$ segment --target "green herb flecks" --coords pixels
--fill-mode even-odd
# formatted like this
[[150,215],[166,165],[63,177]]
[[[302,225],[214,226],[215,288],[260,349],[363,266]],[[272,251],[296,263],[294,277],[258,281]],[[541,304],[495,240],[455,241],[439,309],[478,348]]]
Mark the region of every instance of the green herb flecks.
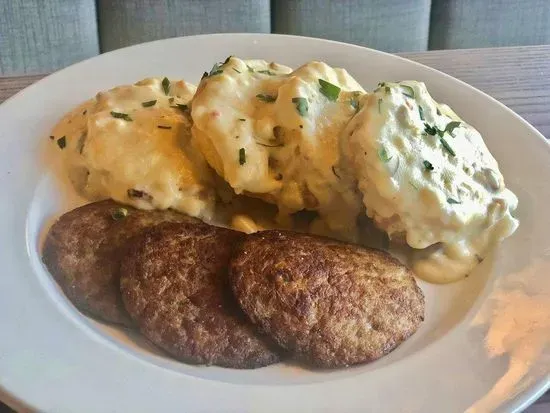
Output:
[[389,86],[385,86],[385,90],[386,94],[390,94],[391,92],[391,88]]
[[240,74],[242,73],[242,72],[235,68],[232,68],[234,71]]
[[128,211],[126,208],[120,207],[118,208],[116,208],[111,211],[111,216],[113,220],[118,221],[123,219],[127,217],[128,215]]
[[239,151],[239,163],[241,166],[245,164],[246,162],[246,155],[245,148],[240,148]]
[[238,120],[242,122],[245,122],[247,120],[244,118],[239,118]]
[[258,73],[259,73],[271,76],[275,76],[276,74],[273,72],[269,70],[259,70]]
[[266,94],[257,94],[256,97],[260,100],[267,103],[272,103],[276,101],[276,97]]
[[437,115],[441,115],[441,113],[439,107],[436,107],[436,111]]
[[150,107],[154,106],[157,102],[157,100],[153,100],[144,102],[141,103],[142,107]]
[[452,134],[453,130],[460,126],[460,123],[462,122],[456,121],[452,121],[446,125],[444,132],[447,132],[449,135],[453,136]]
[[434,170],[434,167],[432,163],[426,160],[425,161],[424,159],[423,164],[426,170],[430,171]]
[[168,95],[170,90],[170,82],[168,78],[167,77],[164,77],[163,81],[162,79],[162,87],[165,94],[166,95]]
[[445,150],[452,156],[456,156],[456,154],[452,148],[448,143],[443,137],[440,137],[440,141]]
[[380,99],[382,98],[378,99],[378,113],[381,113],[381,109],[382,99]]
[[60,149],[64,149],[66,146],[66,136],[62,136],[61,138],[57,139],[57,144]]
[[222,64],[223,65],[227,64],[233,56],[231,55],[227,57]]
[[172,129],[172,126],[158,125],[157,128],[162,129],[168,130]]
[[117,119],[122,119],[126,121],[132,121],[132,119],[128,114],[119,112],[111,111],[110,113],[112,117],[116,118]]
[[379,82],[378,85],[378,87],[384,87],[385,86],[385,82]]
[[333,84],[322,79],[318,79],[318,81],[320,85],[320,92],[331,101],[335,101],[337,100],[341,90],[341,88]]
[[441,132],[436,126],[432,126],[427,123],[424,123],[426,133],[432,136],[436,136],[437,135]]
[[248,69],[249,72],[252,73],[254,72],[254,69],[248,65],[246,65]]
[[412,99],[416,98],[415,97],[415,94],[413,88],[410,86],[401,84],[399,85],[402,90],[402,93],[406,96]]
[[308,111],[309,108],[307,99],[303,97],[296,97],[292,98],[292,100],[293,104],[294,103],[299,114],[303,117],[307,115]]
[[389,162],[389,161],[393,158],[389,156],[385,148],[383,147],[378,150],[378,156],[381,161],[385,163]]
[[448,199],[447,197],[447,202],[450,204],[461,204],[461,202],[456,200],[453,198],[449,197]]
[[414,183],[411,181],[409,181],[409,183],[415,190],[419,190],[418,186]]
[[423,109],[420,105],[418,107],[420,119],[423,121],[425,120]]
[[215,63],[212,68],[208,75],[209,77],[217,75],[223,73],[223,70],[221,70],[221,66],[219,63]]

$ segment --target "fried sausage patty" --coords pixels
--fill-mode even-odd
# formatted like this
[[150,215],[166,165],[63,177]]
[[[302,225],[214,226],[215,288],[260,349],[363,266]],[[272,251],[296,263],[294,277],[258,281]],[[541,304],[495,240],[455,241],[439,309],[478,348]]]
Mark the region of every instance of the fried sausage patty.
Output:
[[387,253],[321,237],[287,231],[269,230],[250,235],[237,248],[233,256],[230,269],[230,280],[235,295],[245,313],[280,345],[311,365],[331,368],[372,361],[388,353],[415,332],[424,318],[424,297],[413,276],[411,271]]
[[166,223],[146,230],[132,240],[121,265],[121,290],[124,303],[130,315],[139,326],[142,333],[154,343],[179,359],[193,364],[211,364],[236,368],[256,368],[276,362],[279,358],[269,343],[261,337],[239,308],[228,284],[228,266],[233,245],[241,241],[243,234],[238,232],[205,224]]
[[121,256],[127,240],[138,233],[144,228],[165,221],[190,221],[195,219],[169,210],[159,211],[147,211],[139,210],[108,200],[88,204],[73,210],[61,216],[50,229],[46,237],[42,254],[43,261],[70,301],[80,310],[88,314],[106,321],[123,324],[128,326],[132,325],[131,320],[125,310],[120,297],[119,280],[119,268]]

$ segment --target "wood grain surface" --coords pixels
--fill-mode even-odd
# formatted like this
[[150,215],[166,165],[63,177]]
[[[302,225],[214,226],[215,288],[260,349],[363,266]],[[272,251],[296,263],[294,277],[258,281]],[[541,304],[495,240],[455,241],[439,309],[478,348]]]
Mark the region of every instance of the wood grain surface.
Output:
[[[434,51],[418,53],[403,53],[399,55],[429,66],[462,80],[492,96],[520,115],[540,131],[546,138],[550,139],[550,45],[544,46],[513,47],[497,48]],[[6,99],[45,76],[46,75],[35,75],[16,77],[0,77],[0,103]],[[525,413],[550,413],[550,392],[548,392],[527,409]],[[0,403],[0,413],[6,411],[7,407]]]

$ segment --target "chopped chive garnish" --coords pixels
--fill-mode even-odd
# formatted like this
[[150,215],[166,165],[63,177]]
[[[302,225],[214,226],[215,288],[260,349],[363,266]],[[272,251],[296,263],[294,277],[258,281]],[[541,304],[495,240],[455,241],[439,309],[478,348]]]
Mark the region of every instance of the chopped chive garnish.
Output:
[[406,96],[413,99],[415,98],[415,94],[413,89],[411,86],[405,85],[400,84],[400,86],[403,91],[402,93]]
[[385,82],[379,82],[378,85],[380,87],[384,87],[385,86]]
[[389,157],[387,152],[385,148],[383,147],[379,149],[378,154],[380,160],[385,163],[389,162],[392,158],[393,157]]
[[381,107],[382,99],[378,99],[378,113],[381,113]]
[[63,136],[57,140],[57,144],[60,149],[64,149],[66,146],[66,136]]
[[233,68],[232,68],[234,71],[240,74],[242,72],[238,70],[239,69]]
[[295,105],[298,112],[302,117],[307,115],[309,107],[308,106],[308,102],[306,98],[302,97],[296,97],[292,98],[292,101]]
[[254,71],[254,69],[248,65],[246,65],[248,69],[249,72],[253,73]]
[[132,118],[128,115],[129,114],[112,111],[110,113],[112,117],[119,119],[122,119],[126,121],[132,121]]
[[142,107],[150,107],[155,105],[157,101],[158,100],[152,100],[150,101],[142,102]]
[[439,131],[437,127],[435,126],[431,126],[427,123],[424,123],[425,128],[425,132],[430,135],[435,136]]
[[246,121],[246,119],[244,118],[239,118],[238,120],[242,122]]
[[118,208],[116,208],[111,211],[111,217],[116,221],[121,220],[127,217],[128,213],[128,211],[126,208],[120,207]]
[[332,167],[332,171],[335,176],[339,179],[340,179],[340,177],[336,171],[336,169],[334,165]]
[[320,85],[320,92],[331,101],[336,101],[338,98],[341,88],[333,84],[322,79],[318,79],[318,81]]
[[204,72],[201,78],[202,81],[203,79],[208,77],[208,72]]
[[417,185],[416,185],[411,181],[409,181],[409,184],[416,190],[418,190],[419,189]]
[[221,67],[219,63],[215,63],[212,68],[208,76],[212,76],[217,75],[223,72],[223,70],[221,70]]
[[440,137],[440,141],[442,145],[449,154],[454,157],[456,154],[452,148],[448,143],[443,137]]
[[446,125],[444,132],[447,132],[449,135],[453,136],[451,134],[455,128],[459,127],[461,122],[457,121],[452,121]]
[[461,204],[461,202],[456,200],[452,198],[447,198],[447,202],[450,204]]
[[424,159],[423,164],[426,169],[427,170],[431,171],[434,170],[434,167],[431,162],[430,162],[426,160],[425,161]]
[[257,94],[256,97],[260,100],[267,103],[271,103],[276,101],[276,97],[270,95],[264,94]]
[[233,56],[231,55],[227,57],[222,64],[223,65],[227,64]]
[[172,129],[172,126],[158,125],[157,127],[160,129],[165,129],[167,130]]
[[391,88],[389,86],[385,86],[385,91],[388,95],[391,91]]
[[420,119],[423,121],[425,120],[423,109],[420,105],[418,107]]
[[240,148],[239,151],[239,164],[242,165],[246,163],[246,155],[245,150],[244,148]]
[[437,115],[441,115],[441,113],[439,107],[436,107],[436,111]]
[[165,94],[166,95],[168,95],[170,90],[170,82],[168,78],[167,77],[164,77],[163,81],[162,79],[162,87]]
[[271,72],[273,71],[267,70],[259,70],[258,73],[265,74],[271,76],[275,76],[275,73]]

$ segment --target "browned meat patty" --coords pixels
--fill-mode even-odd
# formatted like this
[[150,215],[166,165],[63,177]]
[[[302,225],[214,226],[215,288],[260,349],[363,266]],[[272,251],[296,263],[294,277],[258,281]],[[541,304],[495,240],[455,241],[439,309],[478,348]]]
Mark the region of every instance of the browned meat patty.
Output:
[[234,253],[230,270],[230,280],[235,295],[246,314],[278,343],[300,359],[319,367],[331,368],[372,361],[388,353],[415,332],[423,320],[424,310],[424,297],[413,276],[411,271],[387,253],[321,237],[285,231],[270,230],[249,235]]
[[[133,325],[125,310],[120,297],[119,280],[119,268],[122,251],[128,239],[146,227],[166,221],[192,221],[191,217],[171,211],[142,211],[107,200],[84,205],[61,216],[54,224],[47,235],[42,252],[44,263],[72,303],[83,312],[106,321],[128,325]],[[125,216],[120,212],[126,212]]]
[[279,358],[272,345],[260,336],[241,310],[233,297],[229,286],[227,273],[232,247],[240,242],[244,235],[234,231],[203,224],[164,224],[148,229],[132,240],[121,267],[121,288],[123,301],[129,313],[139,326],[142,333],[154,343],[179,359],[193,364],[213,364],[226,367],[241,368],[256,368],[276,362]]

